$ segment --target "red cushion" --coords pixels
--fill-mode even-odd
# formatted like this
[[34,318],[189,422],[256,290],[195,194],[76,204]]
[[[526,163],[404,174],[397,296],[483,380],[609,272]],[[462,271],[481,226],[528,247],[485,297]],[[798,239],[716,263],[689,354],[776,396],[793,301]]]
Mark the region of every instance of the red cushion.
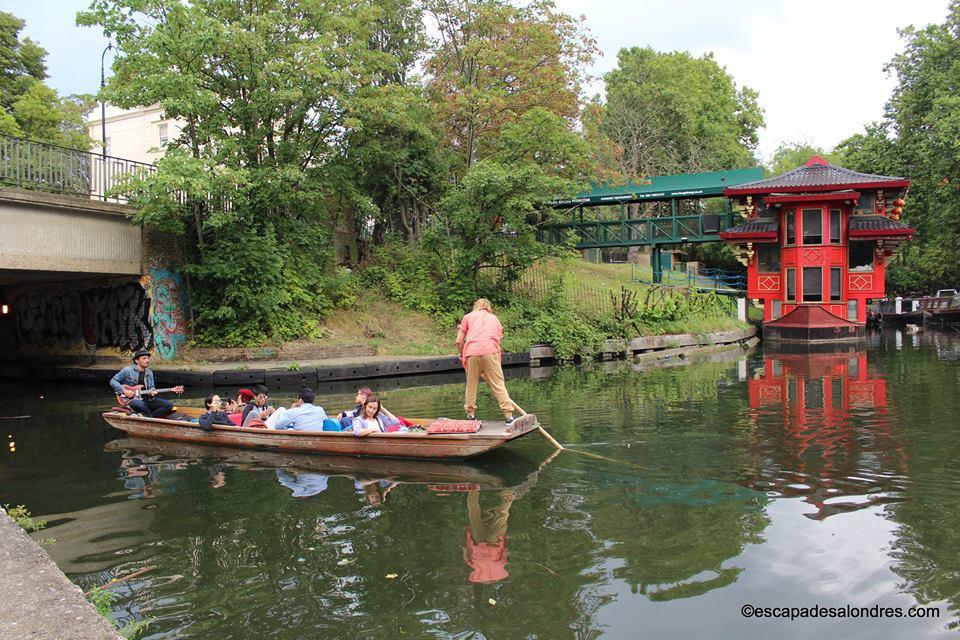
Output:
[[480,428],[482,423],[478,420],[457,420],[441,419],[430,424],[427,428],[427,432],[433,434],[456,433],[476,433]]

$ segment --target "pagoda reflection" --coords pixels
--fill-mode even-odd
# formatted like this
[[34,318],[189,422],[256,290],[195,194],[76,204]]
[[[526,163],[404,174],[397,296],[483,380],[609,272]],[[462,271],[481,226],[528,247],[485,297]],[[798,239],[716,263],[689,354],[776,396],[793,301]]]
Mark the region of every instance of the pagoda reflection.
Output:
[[760,469],[750,481],[754,488],[785,496],[800,497],[815,509],[808,517],[820,520],[832,514],[865,508],[882,503],[903,501],[908,464],[904,450],[889,418],[887,379],[869,370],[866,351],[838,345],[781,345],[765,352],[762,367],[758,367],[747,381],[751,416],[757,427],[753,443],[761,457]]

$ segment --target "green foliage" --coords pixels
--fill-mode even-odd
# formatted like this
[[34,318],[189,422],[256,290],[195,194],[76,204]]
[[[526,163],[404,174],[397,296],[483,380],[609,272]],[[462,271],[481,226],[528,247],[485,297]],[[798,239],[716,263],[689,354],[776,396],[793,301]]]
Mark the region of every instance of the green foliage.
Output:
[[960,268],[955,249],[960,243],[960,105],[955,89],[960,80],[960,4],[952,0],[944,23],[919,28],[909,27],[900,31],[906,42],[903,50],[887,67],[896,74],[898,83],[887,105],[885,121],[867,125],[865,132],[848,138],[837,147],[846,166],[866,172],[905,176],[913,180],[902,220],[918,230],[913,240],[888,270],[889,289],[898,292],[929,295],[933,290],[960,282]]
[[812,156],[819,156],[832,163],[840,164],[845,167],[842,162],[838,162],[838,153],[828,153],[821,148],[806,142],[783,142],[777,147],[768,163],[764,168],[764,173],[768,176],[779,175],[803,166]]
[[88,150],[92,144],[82,117],[96,105],[92,95],[61,97],[43,82],[47,77],[45,61],[46,51],[36,43],[28,38],[19,38],[26,22],[9,13],[0,12],[0,133],[17,136],[77,149]]
[[148,628],[152,621],[150,620],[144,620],[133,622],[125,626],[121,626],[118,622],[111,617],[112,606],[116,599],[116,595],[105,587],[99,587],[90,591],[87,597],[88,601],[93,605],[99,615],[106,619],[120,632],[121,636],[127,639],[137,638],[140,634]]
[[34,519],[28,509],[23,505],[19,505],[12,507],[9,505],[3,505],[4,509],[7,513],[21,528],[30,533],[39,531],[46,527],[48,521],[41,519]]
[[708,54],[697,59],[685,52],[660,53],[650,48],[632,48],[619,50],[617,68],[605,75],[606,91],[606,108],[602,128],[609,137],[623,148],[621,173],[626,176],[643,176],[726,169],[755,165],[753,154],[758,140],[756,131],[764,125],[763,113],[757,101],[757,93],[748,87],[737,88],[731,75]]

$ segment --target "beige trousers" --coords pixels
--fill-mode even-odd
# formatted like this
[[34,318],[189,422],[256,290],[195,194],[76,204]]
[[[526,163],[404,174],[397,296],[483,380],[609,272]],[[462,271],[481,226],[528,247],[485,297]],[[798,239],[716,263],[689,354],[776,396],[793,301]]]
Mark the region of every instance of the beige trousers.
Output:
[[512,415],[515,406],[506,389],[500,361],[500,353],[478,356],[470,356],[466,358],[465,366],[467,382],[466,387],[464,409],[468,415],[474,415],[476,408],[476,402],[478,383],[482,375],[498,402],[500,408],[506,416]]

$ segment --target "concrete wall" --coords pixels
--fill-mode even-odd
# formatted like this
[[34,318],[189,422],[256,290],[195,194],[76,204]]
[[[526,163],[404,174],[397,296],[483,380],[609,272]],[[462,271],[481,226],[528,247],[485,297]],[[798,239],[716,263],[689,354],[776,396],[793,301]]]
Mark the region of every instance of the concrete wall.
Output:
[[151,348],[161,361],[174,359],[190,334],[189,308],[185,280],[179,272],[163,269],[149,269],[142,277],[81,280],[68,282],[4,287],[1,293],[11,313],[0,317],[0,359],[11,361],[87,361],[122,358],[139,348]]
[[142,258],[141,247],[141,229],[127,220],[122,206],[74,197],[10,189],[0,189],[0,269],[34,271],[137,275],[141,273]]

